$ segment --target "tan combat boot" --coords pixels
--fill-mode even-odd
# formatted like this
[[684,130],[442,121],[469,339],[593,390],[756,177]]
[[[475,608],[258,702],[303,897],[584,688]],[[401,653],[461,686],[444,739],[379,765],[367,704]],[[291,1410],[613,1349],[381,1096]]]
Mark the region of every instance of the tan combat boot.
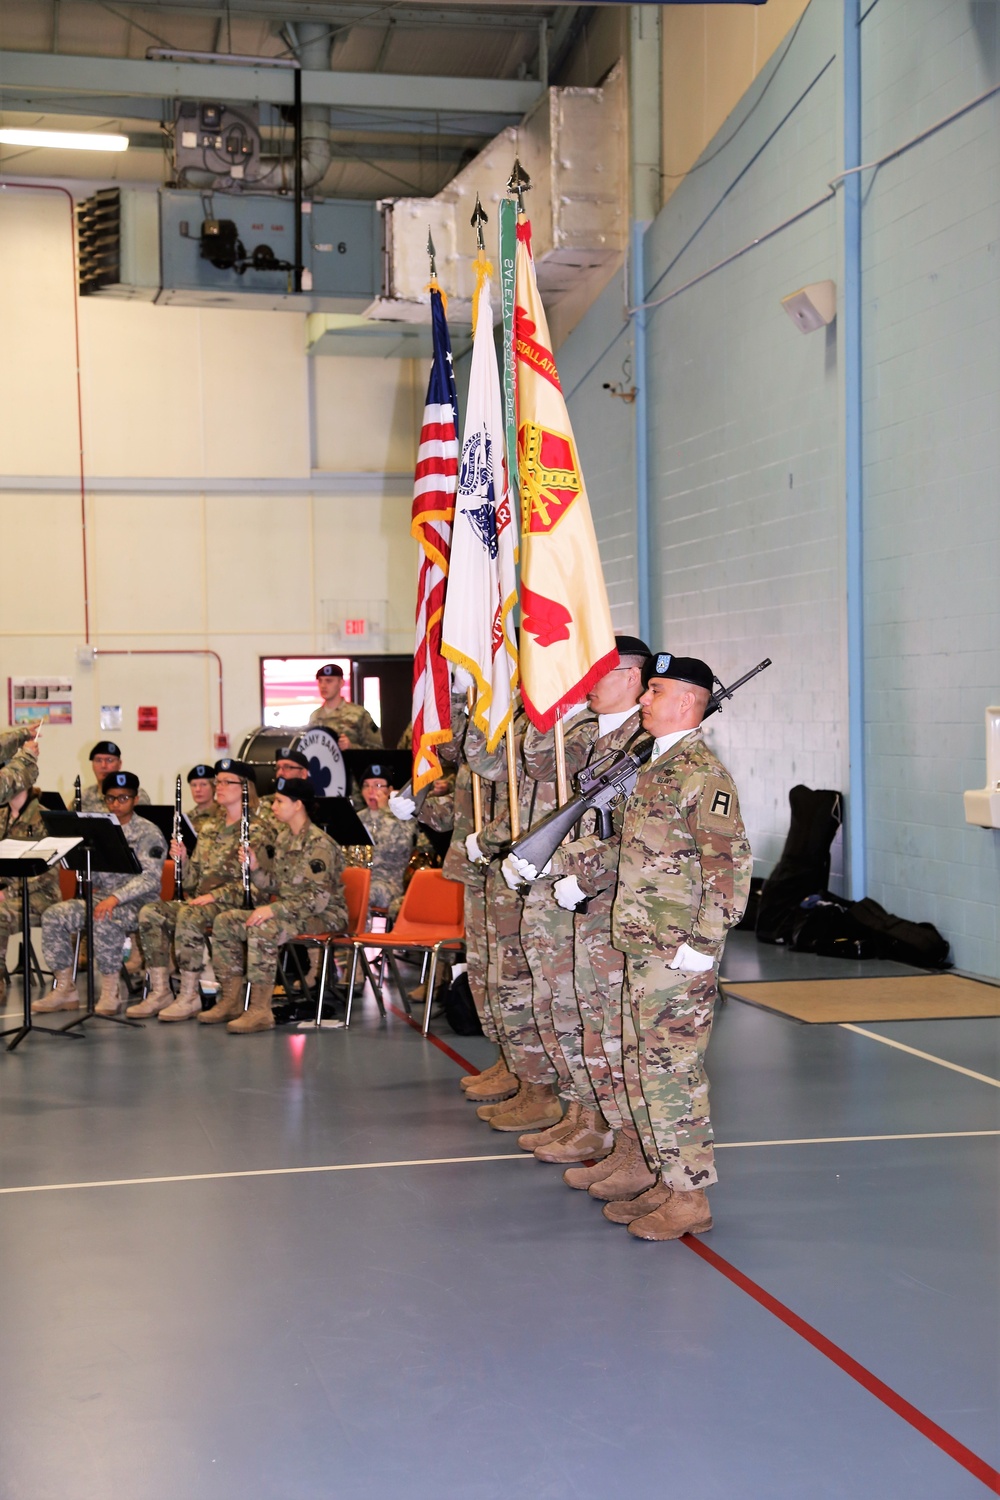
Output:
[[179,992],[175,1000],[159,1011],[159,1021],[164,1022],[178,1022],[194,1018],[201,1013],[200,972],[181,971]]
[[135,1019],[143,1019],[155,1016],[173,1001],[173,996],[169,982],[169,969],[165,967],[149,968],[149,986],[145,998],[126,1007],[126,1016]]
[[495,1077],[500,1073],[509,1070],[501,1053],[493,1064],[477,1073],[469,1073],[462,1075],[459,1081],[459,1085],[464,1092],[475,1083],[480,1083]]
[[657,1182],[657,1175],[649,1169],[637,1135],[623,1129],[622,1134],[628,1142],[626,1157],[610,1175],[593,1182],[588,1189],[590,1196],[606,1202],[630,1199],[651,1188]]
[[250,992],[250,1006],[248,1010],[227,1024],[227,1031],[233,1034],[251,1034],[273,1029],[275,1025],[271,1002],[274,991],[274,985],[252,981]]
[[584,1162],[607,1157],[612,1151],[614,1143],[614,1134],[598,1111],[591,1109],[581,1109],[577,1126],[575,1130],[535,1149],[536,1158],[545,1162],[561,1163]]
[[95,1014],[107,1017],[118,1016],[122,1009],[123,997],[119,972],[115,970],[113,974],[101,974],[101,991],[100,998],[95,1005]]
[[200,1023],[211,1025],[236,1019],[243,1012],[245,979],[240,975],[229,975],[222,978],[220,982],[221,986],[216,1002],[210,1009],[201,1011],[197,1018]]
[[558,1122],[562,1117],[562,1107],[554,1085],[525,1083],[515,1103],[506,1106],[489,1120],[491,1128],[505,1132],[520,1132]]
[[525,1085],[516,1079],[517,1085],[514,1094],[500,1101],[489,1102],[478,1106],[476,1112],[478,1118],[484,1121],[489,1121],[499,1112],[507,1109],[518,1102]]
[[612,1174],[626,1160],[630,1147],[629,1139],[624,1130],[617,1132],[612,1153],[590,1167],[570,1167],[563,1173],[563,1181],[573,1189],[588,1190],[590,1185]]
[[502,1070],[495,1073],[490,1077],[482,1075],[467,1087],[465,1091],[466,1098],[478,1104],[492,1103],[512,1098],[517,1094],[519,1081],[515,1075],[509,1071],[504,1063]]
[[576,1128],[581,1108],[580,1104],[574,1100],[569,1103],[565,1113],[558,1122],[541,1130],[524,1133],[518,1137],[517,1144],[523,1150],[534,1152],[537,1148],[564,1137]]
[[690,1191],[671,1191],[666,1202],[649,1214],[632,1220],[627,1227],[631,1235],[645,1240],[660,1241],[676,1239],[686,1234],[702,1234],[712,1229],[713,1222],[705,1190],[695,1189]]
[[633,1199],[607,1202],[602,1211],[604,1217],[613,1223],[627,1224],[654,1211],[665,1204],[671,1195],[671,1190],[658,1180],[654,1186]]
[[62,1010],[77,1009],[80,1005],[80,999],[73,976],[72,968],[56,972],[54,986],[51,992],[33,1001],[31,1005],[32,1014],[47,1013]]

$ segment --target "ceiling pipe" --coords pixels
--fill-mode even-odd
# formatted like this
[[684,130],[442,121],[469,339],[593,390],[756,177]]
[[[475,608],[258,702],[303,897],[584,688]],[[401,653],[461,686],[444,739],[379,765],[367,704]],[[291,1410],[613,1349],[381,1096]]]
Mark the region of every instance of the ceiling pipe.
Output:
[[[306,190],[313,188],[322,180],[331,164],[330,113],[328,106],[308,104],[302,106],[300,159],[302,188]],[[329,25],[312,22],[287,23],[285,30],[292,44],[302,71],[321,72],[330,70],[331,48],[331,29]],[[286,162],[281,168],[281,186],[287,188],[293,187],[294,165]]]

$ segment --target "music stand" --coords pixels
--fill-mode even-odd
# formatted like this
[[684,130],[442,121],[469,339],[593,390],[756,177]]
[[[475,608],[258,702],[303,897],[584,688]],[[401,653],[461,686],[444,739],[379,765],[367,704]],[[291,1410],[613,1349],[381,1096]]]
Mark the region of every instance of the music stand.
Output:
[[50,851],[50,859],[37,852],[38,845],[24,844],[24,853],[7,857],[0,853],[0,876],[19,878],[21,891],[22,945],[21,964],[23,988],[23,1019],[21,1025],[0,1032],[0,1038],[12,1035],[14,1039],[7,1044],[6,1051],[13,1051],[29,1033],[36,1030],[54,1035],[67,1035],[65,1028],[41,1026],[33,1022],[30,995],[30,963],[31,943],[29,878],[45,873],[66,851],[62,850]]
[[346,847],[373,844],[369,834],[361,822],[357,811],[348,797],[316,798],[310,817],[313,823],[320,827],[338,844]]
[[97,1015],[95,1008],[95,969],[93,873],[138,874],[143,869],[117,821],[108,814],[85,814],[42,810],[42,819],[47,832],[53,836],[77,838],[80,842],[65,859],[67,866],[81,873],[85,914],[85,931],[87,942],[87,1006],[83,1016],[75,1018],[63,1030],[68,1031],[92,1019],[103,1020],[142,1030],[142,1023],[126,1017]]

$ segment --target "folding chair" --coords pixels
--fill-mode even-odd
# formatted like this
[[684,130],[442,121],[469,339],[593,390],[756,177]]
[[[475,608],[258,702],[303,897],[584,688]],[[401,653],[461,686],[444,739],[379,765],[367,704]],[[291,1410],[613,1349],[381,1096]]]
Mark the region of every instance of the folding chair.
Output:
[[[341,872],[346,899],[348,922],[347,934],[336,933],[302,934],[291,939],[289,946],[319,947],[323,954],[320,975],[315,1028],[321,1028],[323,1006],[325,1000],[330,953],[332,948],[349,944],[355,935],[363,930],[368,917],[371,870],[367,868],[348,866]],[[299,977],[305,990],[305,977],[300,970]],[[296,966],[300,968],[295,957]]]
[[409,1006],[396,962],[396,953],[402,949],[419,950],[430,956],[422,1031],[425,1037],[428,1032],[438,958],[440,951],[460,949],[464,944],[463,885],[447,880],[439,869],[423,869],[414,873],[392,932],[359,932],[352,940],[353,953],[345,1025],[350,1024],[359,958],[373,984],[378,1002],[384,1014],[379,987],[375,983],[364,949],[377,948],[384,953],[408,1010]]

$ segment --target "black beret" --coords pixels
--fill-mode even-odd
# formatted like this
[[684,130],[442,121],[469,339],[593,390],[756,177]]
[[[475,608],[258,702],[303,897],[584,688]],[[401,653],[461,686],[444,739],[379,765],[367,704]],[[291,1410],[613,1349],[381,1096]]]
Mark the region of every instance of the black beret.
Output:
[[637,655],[647,657],[651,655],[650,649],[646,643],[638,637],[630,635],[615,635],[615,643],[620,656],[632,656]]
[[133,792],[138,792],[140,785],[138,776],[130,772],[123,771],[112,773],[103,779],[101,789],[103,794],[115,789],[127,790]]
[[661,652],[649,658],[643,667],[643,683],[648,686],[651,679],[658,678],[678,680],[697,686],[711,692],[714,685],[714,676],[709,666],[702,660],[695,658],[675,656],[668,652]]
[[342,678],[344,676],[343,669],[336,663],[328,663],[321,667],[316,673],[317,679],[321,677],[338,677]]
[[96,756],[101,755],[115,756],[120,758],[122,753],[120,748],[116,743],[109,741],[100,741],[94,746],[89,755],[89,760],[93,761]]
[[301,752],[289,746],[280,748],[275,755],[275,762],[283,761],[293,763],[308,771],[310,768],[308,758]]
[[213,766],[204,764],[199,764],[192,767],[187,774],[186,780],[189,784],[194,780],[213,780],[215,775],[215,770]]
[[223,758],[214,763],[214,775],[224,772],[236,776],[255,785],[255,768],[252,764],[231,758]]
[[314,801],[314,794],[311,783],[308,779],[279,777],[276,782],[276,795],[281,795],[300,802],[308,809],[312,808]]
[[362,773],[361,780],[361,784],[370,779],[381,779],[389,783],[390,778],[388,769],[377,763],[374,763],[367,766]]

